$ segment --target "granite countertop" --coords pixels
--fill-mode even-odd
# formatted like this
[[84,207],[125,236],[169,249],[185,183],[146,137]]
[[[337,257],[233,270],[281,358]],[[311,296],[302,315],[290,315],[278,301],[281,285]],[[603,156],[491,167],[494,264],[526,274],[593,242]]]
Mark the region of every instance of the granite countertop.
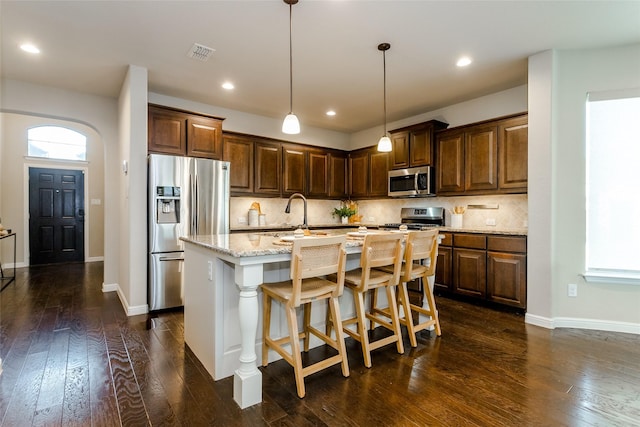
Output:
[[470,233],[494,234],[497,235],[508,235],[523,236],[527,236],[528,232],[528,228],[510,229],[502,229],[491,226],[478,228],[454,228],[446,226],[437,228],[442,232]]
[[[216,252],[234,257],[249,257],[269,255],[287,254],[291,254],[292,243],[282,241],[282,236],[289,235],[293,233],[270,233],[240,233],[213,235],[193,235],[179,238],[182,240],[211,250]],[[363,239],[353,238],[347,237],[346,248],[356,248],[362,246]],[[329,234],[333,235],[344,234],[354,230],[337,229],[333,229]]]
[[[252,229],[253,232],[238,232],[229,234],[211,235],[193,235],[179,238],[182,240],[211,250],[219,253],[234,257],[250,257],[270,255],[287,254],[291,253],[292,243],[283,241],[281,237],[292,235],[292,228],[274,229],[271,232]],[[469,233],[477,233],[505,235],[527,236],[527,229],[504,230],[495,229],[495,227],[478,229],[462,228],[439,227],[440,231],[446,232]],[[362,246],[363,238],[348,236],[346,243],[347,249],[356,252]],[[354,226],[323,230],[332,235],[346,234],[355,231]]]

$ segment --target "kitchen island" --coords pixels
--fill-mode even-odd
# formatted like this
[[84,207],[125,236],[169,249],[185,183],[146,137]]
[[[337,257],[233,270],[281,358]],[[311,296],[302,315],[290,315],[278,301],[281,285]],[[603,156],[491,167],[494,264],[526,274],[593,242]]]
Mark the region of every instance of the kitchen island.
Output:
[[[246,233],[236,234],[190,236],[181,238],[185,243],[184,284],[184,341],[216,381],[234,375],[234,399],[242,409],[262,401],[262,382],[261,373],[257,368],[257,354],[261,354],[261,337],[262,309],[258,294],[258,288],[261,283],[274,282],[290,279],[291,244],[282,241],[278,233]],[[348,239],[346,245],[348,270],[358,267],[363,239]],[[286,318],[282,317],[272,322],[272,333],[285,335],[287,330]],[[341,311],[345,317],[354,312],[351,298],[341,298]],[[319,326],[324,324],[325,318],[324,310],[320,309],[315,312],[311,322]],[[333,235],[354,231],[342,229],[326,231]],[[321,341],[312,341],[312,346],[321,345]],[[273,353],[269,358],[275,360],[277,355]]]

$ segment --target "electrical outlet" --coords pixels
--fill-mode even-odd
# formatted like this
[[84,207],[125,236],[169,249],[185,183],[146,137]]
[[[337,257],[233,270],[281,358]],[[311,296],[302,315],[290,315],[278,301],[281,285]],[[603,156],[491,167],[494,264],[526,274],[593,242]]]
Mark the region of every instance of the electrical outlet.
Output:
[[577,284],[571,283],[569,284],[568,285],[568,296],[571,297],[577,297]]
[[485,222],[486,225],[489,226],[494,226],[496,225],[496,221],[495,218],[487,218]]
[[213,279],[213,263],[212,261],[208,261],[207,264],[207,276],[209,281],[212,281]]

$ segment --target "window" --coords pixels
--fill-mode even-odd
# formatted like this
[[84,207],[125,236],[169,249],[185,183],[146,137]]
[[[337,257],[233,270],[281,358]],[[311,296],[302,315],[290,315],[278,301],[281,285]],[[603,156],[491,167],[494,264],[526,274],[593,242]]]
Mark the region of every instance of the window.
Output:
[[622,91],[589,93],[587,101],[586,160],[586,214],[587,218],[586,231],[586,280],[614,283],[629,283],[640,284],[640,180],[638,172],[640,165],[640,89]]
[[55,126],[40,126],[28,130],[28,156],[56,159],[82,161],[86,161],[86,136],[72,130],[66,128]]

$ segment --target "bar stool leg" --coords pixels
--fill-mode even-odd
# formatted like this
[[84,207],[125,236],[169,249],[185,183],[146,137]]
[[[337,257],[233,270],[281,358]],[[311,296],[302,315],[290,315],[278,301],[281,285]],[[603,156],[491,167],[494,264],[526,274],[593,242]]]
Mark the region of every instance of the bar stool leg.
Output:
[[397,338],[396,344],[398,353],[403,355],[404,351],[404,348],[401,329],[399,320],[397,300],[395,294],[395,286],[385,286],[388,300],[391,317],[391,321]]
[[407,286],[406,282],[401,282],[398,286],[399,301],[401,306],[403,310],[404,319],[403,323],[406,325],[410,341],[411,347],[417,347],[417,342],[410,303],[408,293]]
[[290,337],[291,353],[294,370],[298,396],[302,399],[305,395],[305,391],[304,378],[302,370],[302,364],[299,341],[300,337],[298,330],[296,311],[294,307],[286,307],[287,320],[289,325]]

